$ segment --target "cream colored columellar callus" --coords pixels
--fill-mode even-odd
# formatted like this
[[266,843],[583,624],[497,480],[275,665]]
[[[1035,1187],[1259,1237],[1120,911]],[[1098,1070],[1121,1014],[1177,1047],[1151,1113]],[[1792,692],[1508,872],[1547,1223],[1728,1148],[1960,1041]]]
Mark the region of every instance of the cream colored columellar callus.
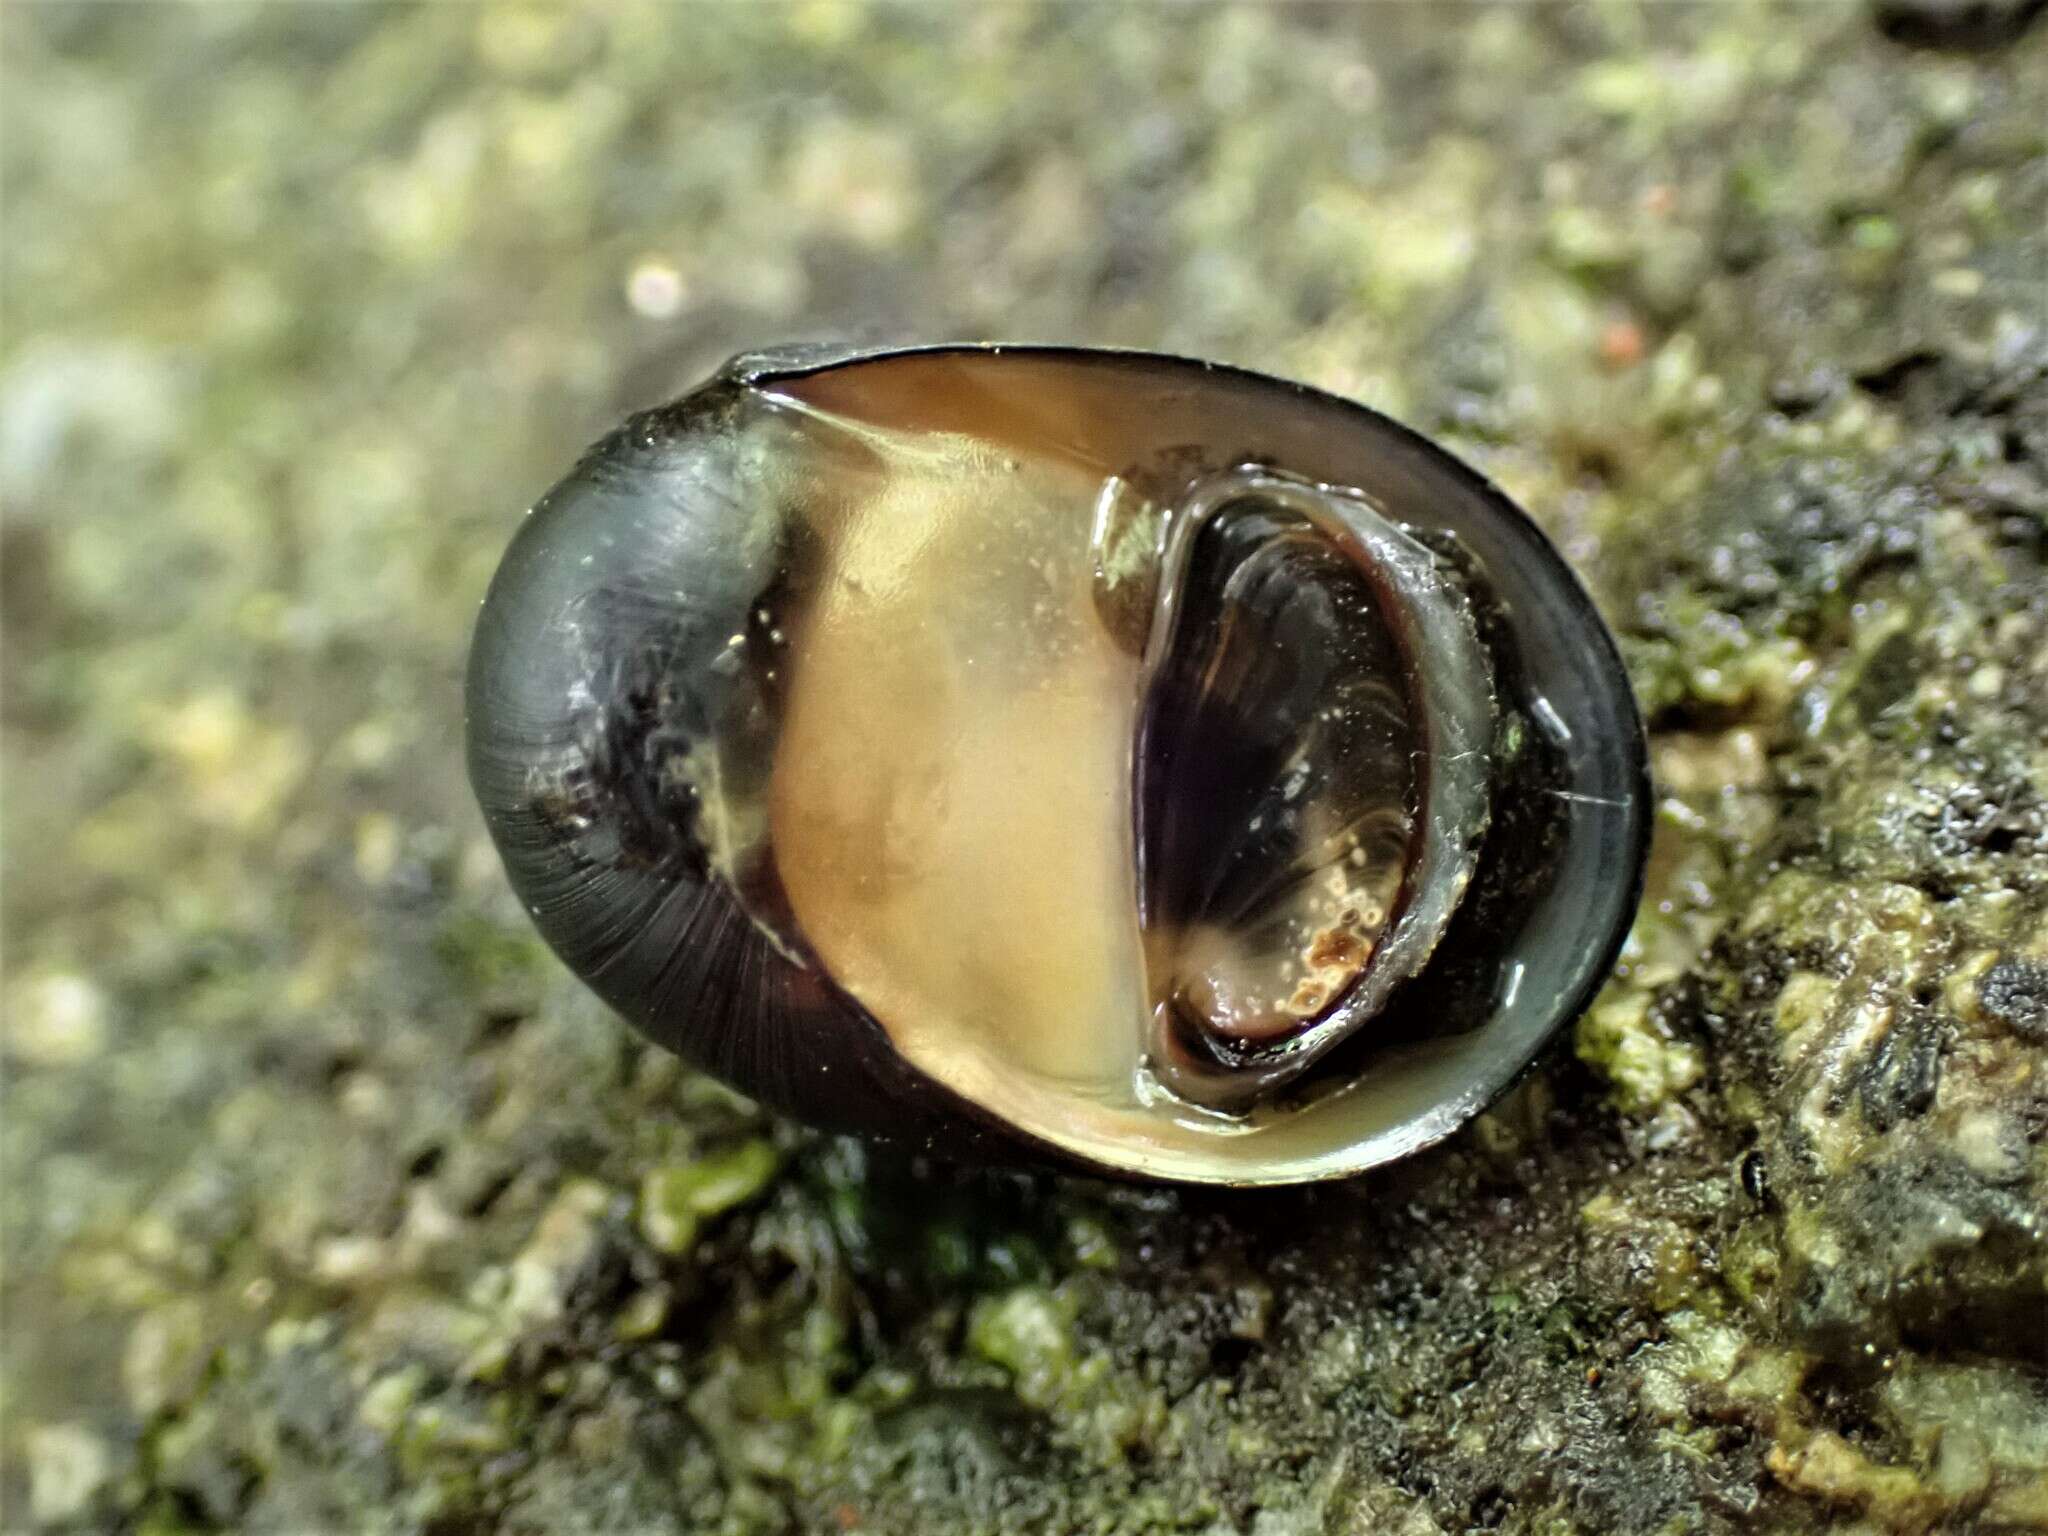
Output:
[[1354,1173],[1440,1139],[1501,1091],[1597,987],[1634,912],[1648,827],[1642,727],[1611,639],[1575,578],[1534,525],[1482,479],[1412,432],[1351,403],[1256,374],[1141,353],[964,346],[745,356],[676,404],[636,417],[588,453],[522,526],[485,601],[468,678],[470,775],[513,884],[554,949],[627,1020],[747,1093],[819,1125],[1158,1180],[1274,1185]]

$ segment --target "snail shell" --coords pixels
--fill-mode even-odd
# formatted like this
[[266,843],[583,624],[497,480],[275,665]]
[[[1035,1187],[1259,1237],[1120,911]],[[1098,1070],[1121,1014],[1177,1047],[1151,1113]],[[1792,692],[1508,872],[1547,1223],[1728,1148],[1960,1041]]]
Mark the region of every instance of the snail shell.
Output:
[[1071,349],[950,346],[881,352],[756,354],[599,442],[531,512],[485,599],[468,675],[469,772],[514,887],[561,958],[633,1025],[744,1091],[812,1123],[1160,1180],[1269,1185],[1353,1174],[1440,1139],[1495,1097],[1593,994],[1633,917],[1648,837],[1643,727],[1611,638],[1559,553],[1498,490],[1419,436],[1357,405],[1264,376],[1165,356]]

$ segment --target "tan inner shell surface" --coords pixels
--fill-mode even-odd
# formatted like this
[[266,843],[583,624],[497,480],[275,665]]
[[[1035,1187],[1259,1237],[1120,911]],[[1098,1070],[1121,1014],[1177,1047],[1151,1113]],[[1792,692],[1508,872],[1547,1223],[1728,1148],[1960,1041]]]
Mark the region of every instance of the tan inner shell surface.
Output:
[[[1053,1145],[1144,1174],[1239,1182],[1311,1175],[1366,1134],[1355,1093],[1236,1120],[1200,1112],[1146,1085],[1140,1070],[1147,1002],[1132,849],[1129,764],[1139,667],[1096,612],[1089,513],[1116,464],[1101,445],[1035,425],[1029,399],[985,403],[947,385],[946,369],[909,370],[905,388],[841,393],[832,373],[779,385],[766,406],[822,454],[788,490],[820,553],[787,619],[785,714],[770,786],[769,818],[777,868],[798,924],[829,972],[879,1020],[910,1063]],[[1087,421],[1091,402],[1043,398],[1043,423]],[[1400,1112],[1380,1095],[1371,1119]]]
[[[1101,1095],[1135,1068],[1143,1003],[1128,826],[1128,742],[1137,664],[1111,644],[1091,612],[1085,541],[1010,537],[1011,530],[1041,532],[1089,489],[1061,467],[1033,463],[1015,469],[957,439],[935,445],[888,442],[889,462],[874,472],[869,496],[832,512],[833,556],[802,621],[773,781],[771,816],[779,870],[801,926],[839,981],[884,1021],[914,1061],[940,1061],[963,1023],[976,1045],[974,1071],[1014,1070]],[[896,464],[940,455],[944,472]],[[989,517],[992,505],[1016,509],[1016,519]]]

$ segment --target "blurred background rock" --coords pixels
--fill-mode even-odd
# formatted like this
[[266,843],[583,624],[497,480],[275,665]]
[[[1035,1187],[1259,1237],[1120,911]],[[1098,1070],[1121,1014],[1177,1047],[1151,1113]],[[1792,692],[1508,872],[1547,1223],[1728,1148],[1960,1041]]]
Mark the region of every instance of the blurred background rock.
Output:
[[[47,4],[32,0],[0,32],[0,500],[4,500],[5,966],[0,1515],[8,1529],[332,1531],[1955,1531],[2048,1529],[2047,1171],[2048,943],[2044,54],[2031,3],[1414,5]],[[1350,393],[1443,437],[1518,494],[1582,565],[1623,636],[1656,732],[1664,827],[1655,888],[1617,982],[1546,1071],[1451,1145],[1370,1184],[1249,1201],[923,1167],[792,1131],[635,1044],[550,961],[508,895],[460,779],[458,678],[471,615],[522,506],[615,417],[675,393],[742,346],[817,337],[1066,339],[1218,356]]]

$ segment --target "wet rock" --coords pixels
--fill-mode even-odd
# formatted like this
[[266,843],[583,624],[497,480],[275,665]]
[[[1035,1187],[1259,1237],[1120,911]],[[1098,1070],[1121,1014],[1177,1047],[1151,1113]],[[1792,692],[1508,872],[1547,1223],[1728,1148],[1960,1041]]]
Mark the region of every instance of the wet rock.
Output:
[[1986,1015],[2031,1041],[2048,1042],[2048,963],[2009,960],[1994,964],[1977,980],[1978,1003]]

